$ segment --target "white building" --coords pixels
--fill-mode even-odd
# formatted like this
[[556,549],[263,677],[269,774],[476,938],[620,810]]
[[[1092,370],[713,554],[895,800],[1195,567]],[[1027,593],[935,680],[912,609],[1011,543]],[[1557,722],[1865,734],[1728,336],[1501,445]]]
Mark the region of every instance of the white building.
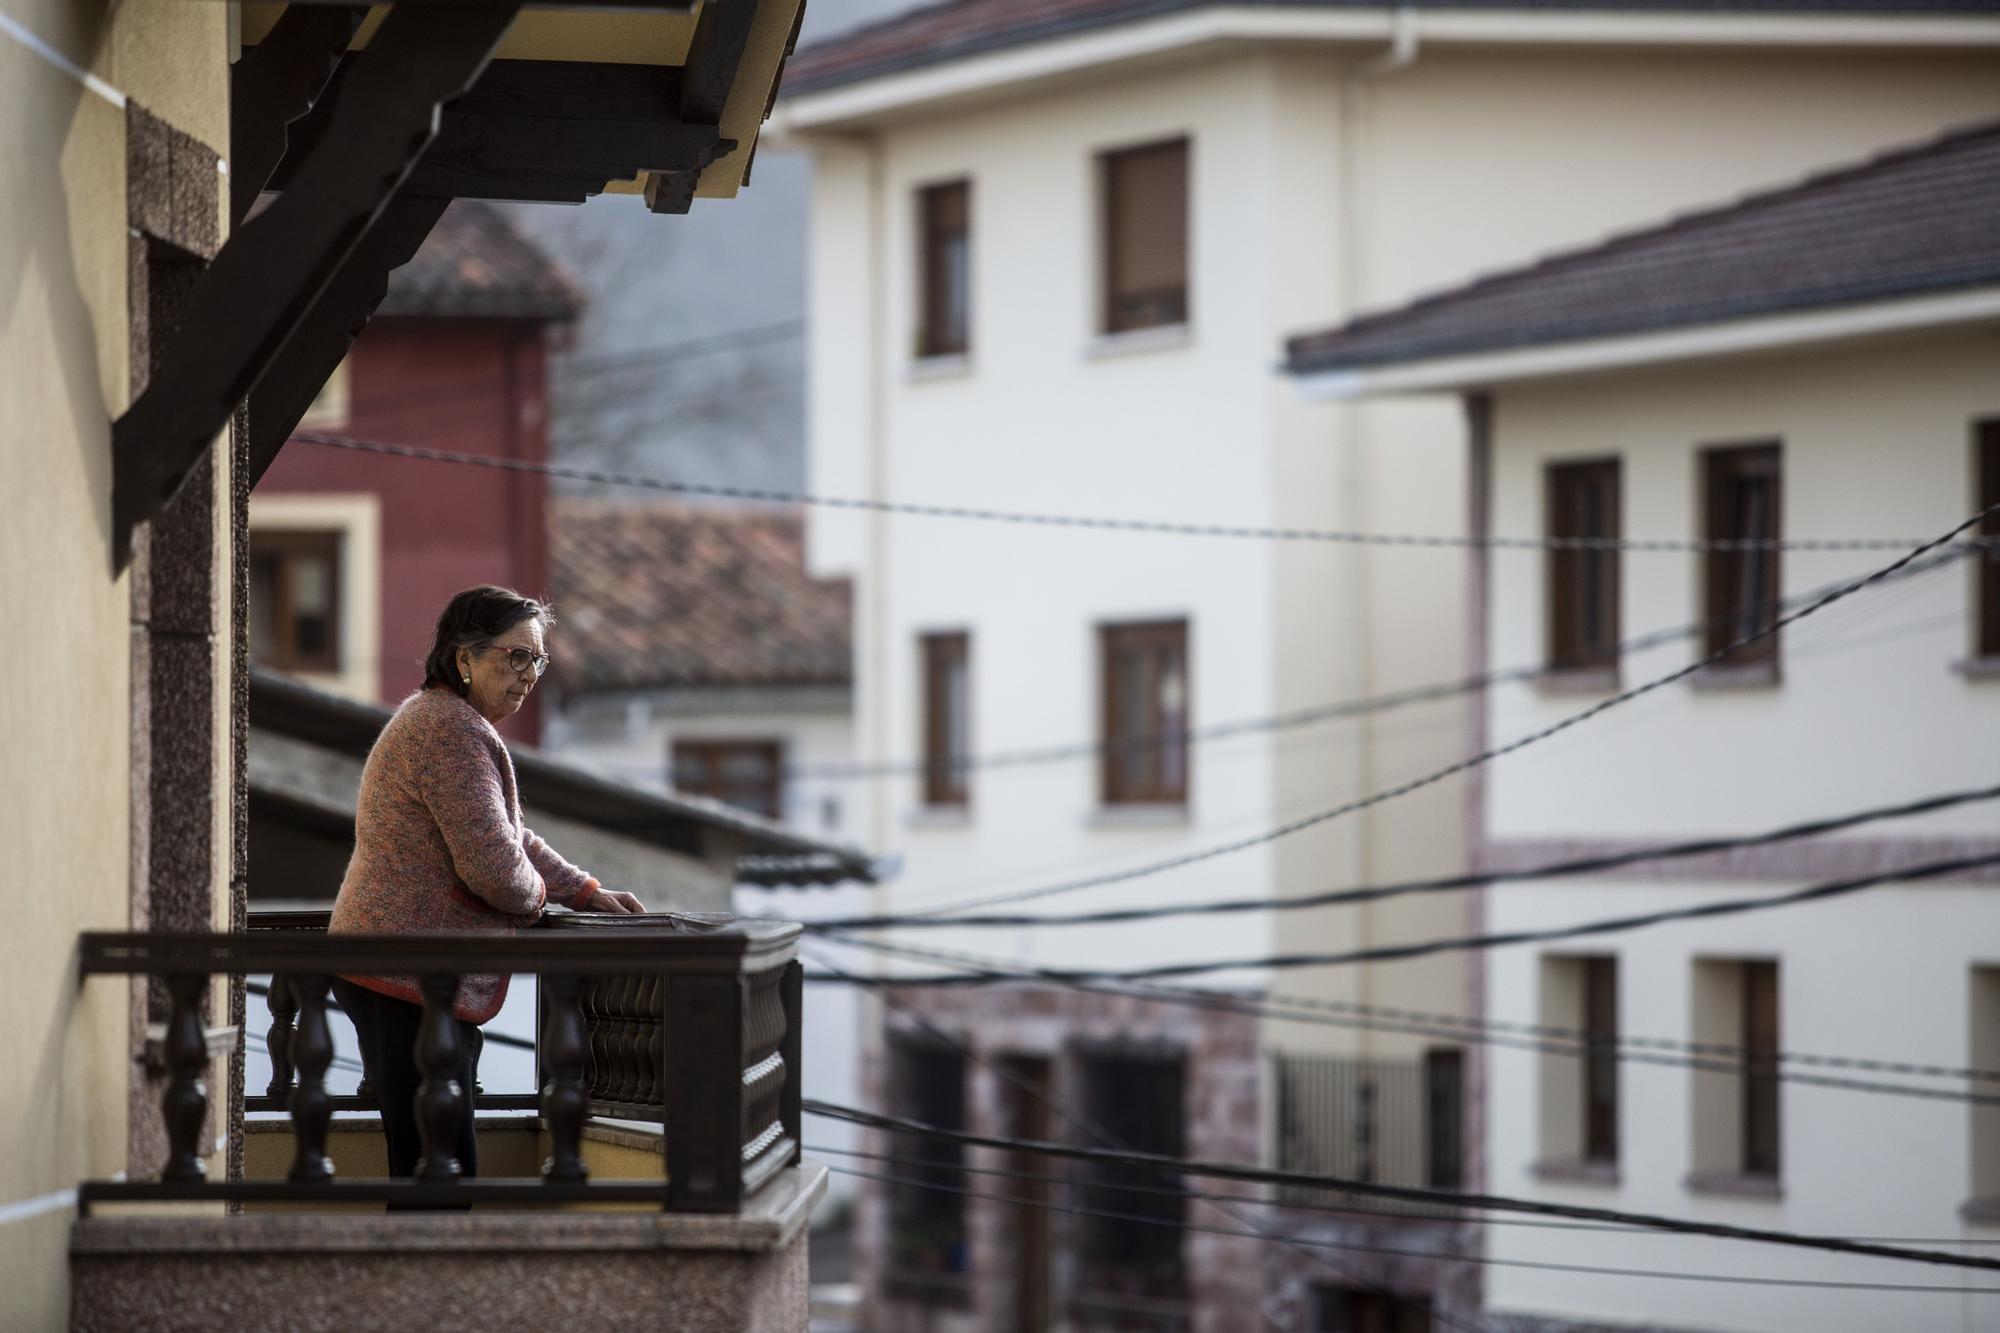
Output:
[[[1764,5],[1689,14],[1574,6],[1422,11],[1370,6],[1074,3],[1043,8],[966,0],[799,52],[773,124],[814,153],[810,480],[823,493],[1030,511],[1397,532],[1455,532],[1466,514],[1465,424],[1449,401],[1337,407],[1299,401],[1272,368],[1282,336],[1451,283],[1525,253],[1581,243],[1686,205],[2000,110],[2000,19],[1911,11],[1888,17]],[[880,909],[916,909],[1128,867],[1222,844],[1428,773],[1461,756],[1470,719],[1458,699],[1311,727],[1252,729],[1227,739],[1052,763],[971,768],[955,783],[953,757],[1209,727],[1455,678],[1464,670],[1461,567],[1448,552],[1125,534],[821,511],[811,521],[813,568],[855,577],[855,736],[864,762],[907,766],[856,818],[867,846],[905,854],[906,872],[875,896]],[[1011,1071],[1005,1079],[925,1040],[910,1014],[892,1010],[870,1084],[879,1104],[1021,1133],[1049,1123],[1020,1083],[1081,1109],[1103,1088],[1159,1080],[1152,1145],[1200,1156],[1337,1162],[1339,1145],[1282,1141],[1262,1071],[1267,1054],[1377,1061],[1420,1079],[1423,1038],[1302,1025],[1264,1032],[1183,1008],[1004,991],[919,993],[928,1018]],[[996,1208],[896,1204],[873,1217],[871,1303],[888,1326],[966,1327],[1145,1311],[1158,1327],[1236,1327],[1244,1309],[1341,1328],[1398,1291],[1406,1314],[1442,1284],[1441,1312],[1477,1306],[1472,1269],[1341,1257],[1347,1280],[1276,1247],[1203,1236],[1106,1264],[1088,1227],[1039,1231]],[[1466,792],[1445,784],[1184,870],[1108,885],[1039,906],[1145,906],[1446,874],[1464,866]],[[1457,931],[1466,904],[1435,896],[1327,911],[1170,919],[1105,930],[924,931],[923,941],[1060,966],[1099,966],[1361,945]],[[1286,974],[1283,988],[1326,999],[1462,1012],[1475,1002],[1463,960],[1445,957],[1392,967]],[[1432,1230],[1422,1242],[1442,1252],[1477,1241]],[[1462,1178],[1479,1178],[1476,1122]],[[1399,1116],[1422,1117],[1420,1088]]]
[[[1990,124],[1452,291],[1293,345],[1294,368],[1340,394],[1453,389],[1473,396],[1476,520],[1487,533],[1583,537],[1761,539],[1936,536],[2000,500],[2000,124]],[[1813,1084],[1830,1076],[1958,1094],[1992,1085],[1813,1064],[1813,1055],[1961,1069],[2000,1067],[2000,910],[1992,865],[1821,902],[1490,953],[1483,995],[1488,1019],[1710,1048],[1703,1070],[1618,1058],[1663,1047],[1620,1046],[1593,1057],[1508,1051],[1490,1057],[1487,1182],[1496,1193],[1810,1234],[1923,1239],[1922,1247],[1986,1254],[2000,1237],[2000,1115],[1988,1107]],[[1862,592],[1743,647],[1695,676],[1486,769],[1472,852],[1482,866],[1518,868],[1601,850],[1733,835],[1991,785],[2000,717],[2000,553],[1956,559]],[[1710,654],[1771,623],[1773,595],[1798,602],[1889,562],[1899,551],[1752,550],[1695,554],[1597,553],[1475,559],[1474,669],[1559,657],[1567,669],[1490,692],[1480,741],[1497,745]],[[1983,1273],[1721,1241],[1498,1226],[1488,1230],[1487,1304],[1505,1327],[1878,1330],[2000,1327],[2000,1314]],[[1507,933],[1714,903],[1944,860],[2000,856],[2000,817],[1988,801],[1814,839],[1637,866],[1624,873],[1496,885],[1486,893],[1484,928]],[[1948,1294],[1617,1278],[1506,1265],[1523,1261],[1812,1282],[1942,1285]],[[1704,632],[1621,654],[1618,640],[1690,623]]]

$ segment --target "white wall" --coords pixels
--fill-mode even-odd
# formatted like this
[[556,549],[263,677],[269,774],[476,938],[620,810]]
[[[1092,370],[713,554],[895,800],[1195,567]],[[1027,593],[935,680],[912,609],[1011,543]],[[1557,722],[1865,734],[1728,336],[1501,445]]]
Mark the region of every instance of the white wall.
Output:
[[[1784,632],[1782,684],[1727,691],[1674,686],[1492,766],[1488,833],[1499,838],[1669,839],[1747,831],[1990,782],[1992,737],[2000,734],[2000,682],[1967,680],[1952,669],[1969,650],[1970,563],[1858,594]],[[1974,511],[1969,423],[2000,412],[1993,329],[1508,390],[1496,396],[1494,530],[1508,534],[1542,530],[1542,469],[1549,460],[1616,453],[1624,462],[1624,532],[1633,538],[1698,536],[1696,447],[1706,443],[1776,437],[1783,443],[1783,529],[1786,536],[1935,536]],[[1783,1084],[1781,1199],[1729,1199],[1689,1190],[1682,1181],[1695,1164],[1694,1091],[1688,1071],[1629,1062],[1621,1066],[1621,1182],[1557,1185],[1532,1176],[1540,1116],[1537,1055],[1499,1050],[1491,1057],[1490,1185],[1497,1192],[1813,1233],[1996,1240],[2000,1230],[1961,1223],[1956,1208],[1974,1193],[1969,1105]],[[1695,959],[1763,957],[1779,961],[1781,1042],[1787,1050],[1958,1066],[1974,1062],[1971,968],[1994,963],[2000,912],[1991,887],[1938,881],[1793,908],[1572,942],[1618,956],[1621,1033],[1696,1040]],[[1613,1279],[1495,1267],[1487,1275],[1494,1309],[1743,1330],[1992,1328],[2000,1313],[1988,1297],[1830,1292]],[[1493,1227],[1488,1252],[1499,1258],[1851,1281],[1991,1285],[1958,1271],[1657,1237]],[[1689,878],[1602,879],[1494,888],[1488,898],[1492,930],[1532,929],[1800,887],[1805,881],[1732,882]],[[1622,559],[1626,635],[1701,618],[1696,556],[1634,553]],[[1540,556],[1495,555],[1490,666],[1534,662],[1543,648]],[[1488,954],[1490,1018],[1539,1020],[1538,951],[1520,947]],[[1493,693],[1493,740],[1506,740],[1593,702],[1510,685]],[[1852,836],[1994,838],[2000,821],[1990,804],[1865,828]],[[1893,552],[1784,556],[1787,595],[1887,563]],[[1628,686],[1667,672],[1700,654],[1686,642],[1632,655],[1623,666]]]

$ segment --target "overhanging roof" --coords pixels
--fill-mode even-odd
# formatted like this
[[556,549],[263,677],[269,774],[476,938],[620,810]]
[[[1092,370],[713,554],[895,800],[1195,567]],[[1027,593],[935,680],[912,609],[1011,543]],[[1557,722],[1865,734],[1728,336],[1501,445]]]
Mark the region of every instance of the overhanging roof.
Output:
[[[739,882],[766,885],[809,885],[875,881],[875,863],[859,850],[815,839],[722,802],[685,794],[660,794],[616,782],[525,747],[510,747],[522,804],[640,841],[684,851],[703,830],[725,831],[743,839],[737,869]],[[253,729],[285,736],[362,760],[393,713],[388,708],[335,696],[269,670],[252,668],[250,706]]]
[[1679,359],[1707,347],[1725,351],[1993,317],[1994,304],[1981,294],[2000,295],[2000,121],[1967,129],[1499,274],[1288,342],[1287,371],[1336,385],[1344,378],[1354,388],[1444,388],[1535,373]]

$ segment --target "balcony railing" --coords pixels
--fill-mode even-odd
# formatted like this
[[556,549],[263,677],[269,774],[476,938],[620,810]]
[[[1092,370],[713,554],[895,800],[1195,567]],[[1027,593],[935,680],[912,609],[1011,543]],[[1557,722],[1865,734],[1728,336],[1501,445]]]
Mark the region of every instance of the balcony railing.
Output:
[[[83,1182],[78,1209],[110,1201],[399,1202],[407,1205],[649,1203],[676,1212],[729,1213],[800,1156],[800,1068],[803,974],[796,957],[799,927],[791,923],[710,916],[552,916],[522,935],[327,935],[324,913],[258,913],[243,933],[87,933],[80,938],[82,976],[139,975],[161,978],[171,1001],[164,1046],[167,1081],[161,1100],[169,1153],[157,1180]],[[414,1100],[423,1157],[414,1179],[337,1179],[327,1152],[328,1127],[335,1109],[377,1109],[373,1095],[335,1096],[325,1083],[335,1050],[328,1014],[334,975],[415,975],[425,1001],[414,1053],[423,1078]],[[539,1110],[551,1149],[539,1178],[462,1178],[452,1147],[471,1100],[456,1079],[458,1034],[449,1016],[461,976],[532,973],[540,979],[536,1053],[539,1093],[480,1095],[480,1107]],[[203,1007],[214,976],[269,976],[271,1084],[245,1101],[246,1110],[285,1110],[293,1123],[293,1161],[284,1180],[211,1180],[202,1143],[209,1110]],[[660,1180],[591,1180],[582,1154],[583,1127],[592,1114],[651,1121],[662,1127],[665,1174]]]
[[[1462,1186],[1463,1081],[1458,1051],[1439,1047],[1420,1060],[1365,1059],[1279,1053],[1272,1057],[1278,1163],[1282,1169],[1402,1186],[1456,1189]],[[1279,1190],[1279,1202],[1325,1207],[1352,1207],[1358,1212],[1390,1211],[1415,1217],[1450,1217],[1452,1210],[1422,1205],[1389,1205],[1377,1197],[1289,1187]]]

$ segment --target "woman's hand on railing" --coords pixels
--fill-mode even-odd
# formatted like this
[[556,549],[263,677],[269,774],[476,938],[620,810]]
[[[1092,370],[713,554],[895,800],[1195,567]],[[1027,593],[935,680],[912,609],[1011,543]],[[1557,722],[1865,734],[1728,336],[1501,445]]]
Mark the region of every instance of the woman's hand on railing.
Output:
[[643,915],[647,909],[636,896],[628,892],[599,888],[591,897],[580,904],[578,910],[611,914]]

